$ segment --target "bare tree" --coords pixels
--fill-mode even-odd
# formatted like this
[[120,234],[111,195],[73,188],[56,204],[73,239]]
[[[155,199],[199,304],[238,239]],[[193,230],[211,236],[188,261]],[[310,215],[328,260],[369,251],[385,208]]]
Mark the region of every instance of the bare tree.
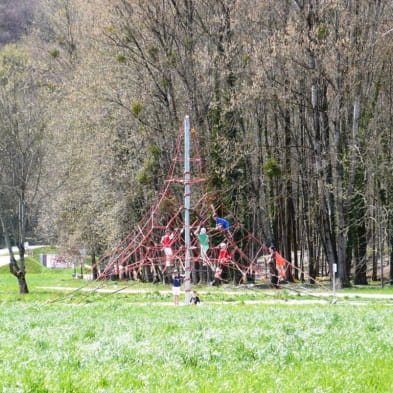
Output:
[[[32,66],[26,53],[14,47],[5,47],[0,53],[1,62],[0,75],[0,194],[0,218],[3,237],[10,254],[10,272],[17,277],[20,293],[29,293],[25,277],[26,273],[25,262],[25,241],[33,219],[35,203],[37,198],[41,172],[41,162],[43,154],[43,137],[45,129],[45,120],[43,108],[43,98],[40,92],[39,79]],[[13,245],[17,246],[19,253],[19,261],[16,260],[12,247]]]

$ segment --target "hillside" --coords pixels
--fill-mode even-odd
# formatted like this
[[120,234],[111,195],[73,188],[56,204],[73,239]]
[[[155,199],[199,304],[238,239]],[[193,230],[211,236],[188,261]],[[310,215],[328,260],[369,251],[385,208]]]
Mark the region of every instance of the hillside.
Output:
[[0,4],[0,46],[13,42],[19,39],[22,34],[24,34],[31,23],[34,11],[37,4],[37,0],[2,0]]

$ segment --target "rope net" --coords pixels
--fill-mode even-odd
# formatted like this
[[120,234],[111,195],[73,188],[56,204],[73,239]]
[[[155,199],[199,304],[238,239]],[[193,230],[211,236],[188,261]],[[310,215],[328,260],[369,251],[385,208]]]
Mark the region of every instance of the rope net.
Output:
[[[214,193],[207,192],[202,160],[199,157],[198,144],[195,131],[191,133],[193,151],[190,159],[191,167],[190,179],[187,184],[191,186],[190,230],[191,236],[190,254],[191,278],[194,283],[216,283],[227,282],[242,283],[259,281],[266,282],[280,281],[291,279],[293,269],[298,269],[282,257],[279,271],[273,271],[269,265],[268,249],[264,242],[258,239],[239,222],[236,217],[217,201]],[[184,236],[185,225],[184,220],[184,174],[183,133],[181,129],[176,145],[176,150],[166,179],[157,195],[156,201],[132,230],[117,246],[105,254],[97,264],[99,279],[139,280],[149,282],[170,282],[174,271],[185,272],[184,264],[186,252]],[[213,218],[215,211],[225,212],[225,219],[230,225],[228,230],[222,226],[217,226],[217,221]],[[207,236],[208,244],[203,246],[200,235],[202,233]]]

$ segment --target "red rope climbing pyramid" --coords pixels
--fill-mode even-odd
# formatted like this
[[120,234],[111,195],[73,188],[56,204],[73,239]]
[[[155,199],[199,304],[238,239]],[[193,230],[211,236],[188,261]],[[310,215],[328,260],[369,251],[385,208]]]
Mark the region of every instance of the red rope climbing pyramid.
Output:
[[[245,282],[256,278],[265,280],[268,274],[265,259],[261,257],[267,253],[267,247],[241,224],[225,207],[214,200],[214,194],[206,191],[206,184],[202,162],[199,156],[196,134],[192,129],[192,154],[190,154],[191,171],[188,183],[191,187],[190,229],[191,235],[190,253],[191,257],[191,277],[193,282],[211,282],[215,280],[224,281]],[[144,281],[163,281],[172,274],[174,270],[184,271],[184,265],[186,250],[184,238],[184,184],[183,133],[181,130],[176,145],[176,150],[169,171],[155,202],[127,236],[114,248],[99,260],[100,273],[99,278],[140,279]],[[212,207],[231,223],[228,231],[217,227],[212,217]],[[204,227],[209,240],[209,247],[205,256],[201,251],[198,235]]]

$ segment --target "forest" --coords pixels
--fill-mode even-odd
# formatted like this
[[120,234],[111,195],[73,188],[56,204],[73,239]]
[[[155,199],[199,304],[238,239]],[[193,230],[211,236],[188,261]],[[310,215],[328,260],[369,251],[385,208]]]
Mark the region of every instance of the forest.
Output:
[[383,266],[393,283],[393,191],[392,178],[393,128],[393,3],[386,0],[38,0],[34,2],[20,0],[0,5],[0,230],[6,246],[17,245],[21,261],[11,260],[10,268],[23,290],[25,241],[62,245],[70,249],[84,248],[97,258],[124,238],[153,202],[166,176],[184,116],[189,114],[193,129],[197,130],[209,187],[254,235],[268,244],[273,243],[288,260],[314,277],[332,274],[332,265],[336,263],[338,286],[345,287],[380,279]]

